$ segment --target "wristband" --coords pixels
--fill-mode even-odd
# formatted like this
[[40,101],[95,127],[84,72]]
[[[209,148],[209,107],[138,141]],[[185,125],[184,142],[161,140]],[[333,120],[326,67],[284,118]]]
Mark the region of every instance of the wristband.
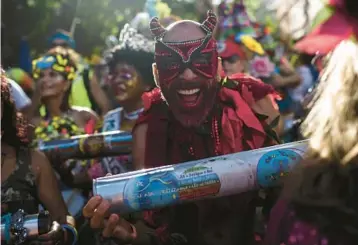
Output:
[[73,236],[73,240],[72,245],[75,245],[77,242],[78,238],[78,234],[76,229],[70,225],[66,224],[62,225],[61,227],[64,229],[71,232]]
[[6,243],[9,244],[11,239],[11,231],[10,233],[11,225],[11,214],[9,213],[1,217],[1,223],[5,225],[5,229],[4,233]]

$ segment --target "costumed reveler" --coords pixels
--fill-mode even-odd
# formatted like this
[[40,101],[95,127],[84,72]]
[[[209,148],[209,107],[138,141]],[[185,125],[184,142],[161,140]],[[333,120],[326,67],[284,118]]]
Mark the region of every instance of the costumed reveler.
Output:
[[[133,130],[133,158],[136,169],[149,168],[178,163],[269,146],[277,143],[272,126],[279,116],[274,100],[275,92],[272,87],[250,76],[239,74],[229,77],[222,78],[220,60],[217,53],[216,42],[212,35],[218,18],[209,10],[207,18],[202,24],[192,21],[186,20],[173,23],[166,29],[160,24],[157,18],[152,19],[150,26],[156,40],[155,49],[155,62],[153,70],[158,87],[143,95],[144,111]],[[253,226],[255,207],[253,201],[258,192],[250,192],[244,194],[213,200],[208,200],[162,209],[143,212],[143,218],[132,225],[115,214],[111,214],[105,222],[104,217],[110,205],[98,196],[93,197],[84,208],[84,214],[90,221],[92,228],[102,228],[102,237],[111,238],[112,242],[138,244],[249,244],[254,241]]]
[[[253,76],[264,80],[270,83],[275,71],[275,66],[271,61],[260,43],[255,39],[259,37],[259,34],[255,28],[253,23],[247,13],[245,5],[242,1],[229,3],[224,1],[219,5],[218,10],[220,18],[219,27],[219,35],[218,48],[220,58],[222,53],[226,53],[224,58],[229,59],[227,52],[234,50],[240,53],[239,58],[242,62],[244,67],[243,71]],[[228,69],[229,72],[238,72],[238,69]]]
[[[48,234],[40,236],[37,241],[25,241],[25,244],[42,242],[63,242],[60,244],[71,244],[76,238],[76,232],[74,226],[73,219],[67,216],[68,212],[57,183],[56,177],[47,158],[43,154],[38,151],[31,149],[30,144],[31,136],[28,132],[32,129],[22,115],[17,111],[10,91],[11,87],[6,78],[4,71],[1,71],[1,208],[2,224],[7,225],[7,221],[11,223],[11,216],[22,209],[26,214],[37,214],[39,211],[39,204],[42,204],[50,213],[52,220],[62,224],[64,228],[58,227]],[[5,244],[10,244],[15,241],[20,242],[24,234],[20,232],[17,237],[7,237]],[[20,231],[22,223],[20,219],[17,224]]]
[[[143,92],[152,90],[155,86],[152,70],[152,64],[154,61],[154,41],[148,39],[143,35],[139,33],[133,28],[126,24],[120,33],[118,45],[109,51],[105,57],[106,63],[109,69],[109,74],[106,80],[106,85],[108,88],[109,96],[114,98],[114,102],[117,108],[108,112],[104,117],[103,123],[101,131],[106,132],[118,130],[125,131],[131,131],[140,114],[144,109],[141,97]],[[103,176],[109,173],[116,174],[133,170],[131,156],[127,156],[109,157],[103,158],[100,162],[94,165],[89,172],[92,178]]]
[[[64,30],[59,29],[49,38],[48,43],[51,48],[61,47],[68,50],[76,60],[76,68],[75,76],[73,79],[71,90],[71,106],[77,106],[89,108],[100,114],[104,114],[109,111],[109,102],[106,97],[104,92],[101,89],[98,81],[96,76],[94,67],[86,59],[76,52],[76,43],[73,38],[73,34],[68,32]],[[45,114],[44,110],[41,110],[42,113]]]
[[[35,126],[33,146],[38,146],[47,141],[63,139],[67,139],[72,136],[81,135],[85,133],[92,133],[92,124],[96,123],[97,117],[94,112],[87,108],[71,106],[71,102],[74,95],[71,92],[72,84],[76,74],[77,66],[71,50],[60,47],[55,47],[49,51],[43,56],[33,61],[33,75],[37,82],[32,101],[33,113],[32,121]],[[80,214],[81,208],[85,201],[80,193],[72,188],[76,188],[89,191],[91,189],[90,178],[86,175],[92,161],[65,160],[61,159],[61,152],[55,156],[49,156],[54,167],[61,177],[61,181],[71,188],[64,187],[62,188],[64,197],[68,206],[69,210],[72,215]],[[36,115],[39,111],[40,106],[44,107],[45,116]]]
[[[293,102],[289,92],[293,88],[299,86],[301,82],[301,78],[289,62],[285,62],[273,63],[263,46],[260,42],[265,34],[265,30],[258,23],[254,23],[250,18],[246,10],[246,7],[243,1],[224,1],[218,6],[218,11],[220,16],[219,29],[219,39],[218,46],[219,56],[223,58],[223,69],[229,74],[241,70],[272,85],[281,94],[281,99],[277,101],[281,115],[281,120],[277,131],[279,136],[283,136],[286,121],[292,121],[292,106]],[[281,57],[280,61],[285,60]]]

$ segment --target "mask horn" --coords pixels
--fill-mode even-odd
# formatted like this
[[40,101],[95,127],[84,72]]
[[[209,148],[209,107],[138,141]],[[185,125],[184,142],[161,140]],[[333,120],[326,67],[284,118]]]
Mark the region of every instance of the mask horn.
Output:
[[151,19],[150,24],[150,30],[151,32],[154,36],[156,40],[157,40],[163,37],[165,34],[167,30],[161,25],[158,18],[156,17],[155,17]]
[[207,18],[202,22],[201,26],[208,34],[212,34],[216,26],[217,22],[217,18],[213,11],[212,10],[208,10],[207,14]]

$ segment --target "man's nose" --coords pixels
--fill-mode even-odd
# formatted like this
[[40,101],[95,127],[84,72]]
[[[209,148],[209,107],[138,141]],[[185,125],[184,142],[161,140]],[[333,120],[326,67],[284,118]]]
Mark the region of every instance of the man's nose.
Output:
[[197,78],[197,76],[191,69],[187,68],[180,74],[180,78],[186,80],[192,80]]

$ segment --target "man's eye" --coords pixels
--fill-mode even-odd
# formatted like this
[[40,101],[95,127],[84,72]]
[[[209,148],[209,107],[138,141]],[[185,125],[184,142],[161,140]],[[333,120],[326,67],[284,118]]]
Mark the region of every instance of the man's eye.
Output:
[[178,67],[179,66],[178,62],[169,62],[171,63],[167,63],[166,66],[168,69],[173,69]]
[[208,65],[210,62],[210,60],[202,58],[198,58],[197,60],[196,58],[194,62],[197,64],[199,64]]
[[158,64],[160,68],[169,69],[174,69],[178,67],[179,65],[180,67],[180,60],[177,59],[177,57],[165,57],[167,58],[162,58],[158,63]]
[[211,62],[211,54],[201,54],[201,55],[194,59],[194,63],[198,64],[209,65]]

